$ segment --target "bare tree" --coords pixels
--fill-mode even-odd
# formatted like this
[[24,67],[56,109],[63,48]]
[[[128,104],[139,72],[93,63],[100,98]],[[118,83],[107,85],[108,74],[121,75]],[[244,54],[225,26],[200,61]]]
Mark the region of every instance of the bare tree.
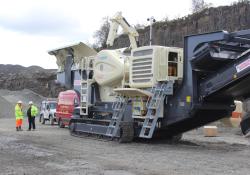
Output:
[[109,17],[104,17],[103,20],[102,24],[100,28],[100,29],[95,32],[93,37],[94,37],[96,41],[95,41],[94,45],[102,48],[107,48],[106,41],[108,37],[109,30],[110,28]]
[[211,6],[213,4],[209,3],[210,4],[207,3],[203,0],[192,0],[192,12],[194,13],[199,12]]
[[166,16],[162,18],[162,21],[167,22],[171,20],[169,18],[167,14]]

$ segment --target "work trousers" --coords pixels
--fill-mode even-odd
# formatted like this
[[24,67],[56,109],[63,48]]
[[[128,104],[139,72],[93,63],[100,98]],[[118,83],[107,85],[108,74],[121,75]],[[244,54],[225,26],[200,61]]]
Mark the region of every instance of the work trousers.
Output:
[[29,130],[31,130],[31,128],[35,129],[35,117],[28,117],[29,126]]
[[17,128],[22,126],[22,119],[16,119],[16,126]]

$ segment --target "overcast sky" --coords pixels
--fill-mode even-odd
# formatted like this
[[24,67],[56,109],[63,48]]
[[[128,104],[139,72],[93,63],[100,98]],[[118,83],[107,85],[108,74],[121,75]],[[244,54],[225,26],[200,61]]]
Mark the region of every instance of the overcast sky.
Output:
[[[118,11],[122,11],[123,15],[131,25],[140,24],[147,24],[146,18],[153,16],[157,20],[161,20],[167,16],[170,19],[187,15],[191,12],[191,0],[152,0],[154,1],[130,0],[123,1],[119,0],[91,0],[89,1],[81,0],[0,0],[1,4],[0,9],[0,64],[19,64],[25,66],[38,65],[44,68],[57,68],[55,58],[47,54],[48,50],[75,43],[80,41],[84,42],[93,43],[93,33],[100,28],[103,16],[112,16]],[[206,0],[206,2],[211,3],[215,6],[224,5],[229,5],[236,0]]]

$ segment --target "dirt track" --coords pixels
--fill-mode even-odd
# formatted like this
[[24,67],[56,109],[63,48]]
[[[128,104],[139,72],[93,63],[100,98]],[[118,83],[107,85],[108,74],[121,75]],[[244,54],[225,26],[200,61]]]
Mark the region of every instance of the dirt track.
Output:
[[122,144],[112,141],[106,141],[94,140],[94,138],[77,138],[69,135],[68,129],[60,129],[56,126],[42,125],[37,122],[38,126],[37,131],[28,131],[16,132],[14,129],[14,119],[2,118],[0,121],[0,174],[54,174],[81,174],[96,175],[103,174],[120,175],[143,174],[167,174],[171,175],[190,174],[223,174],[227,175],[232,174],[236,175],[249,174],[250,166],[250,146],[249,141],[241,136],[233,134],[235,131],[221,133],[220,137],[212,138],[207,138],[203,137],[200,130],[195,130],[184,135],[184,141],[177,144],[172,144],[161,141],[155,141],[147,143],[139,141],[128,144]]

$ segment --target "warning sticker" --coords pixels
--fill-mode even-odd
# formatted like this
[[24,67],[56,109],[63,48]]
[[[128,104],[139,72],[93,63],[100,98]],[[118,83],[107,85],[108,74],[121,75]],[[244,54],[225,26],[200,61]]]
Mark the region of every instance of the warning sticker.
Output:
[[74,80],[74,86],[80,86],[81,84],[81,80]]
[[237,73],[242,71],[249,67],[250,65],[250,58],[248,59],[236,66]]

